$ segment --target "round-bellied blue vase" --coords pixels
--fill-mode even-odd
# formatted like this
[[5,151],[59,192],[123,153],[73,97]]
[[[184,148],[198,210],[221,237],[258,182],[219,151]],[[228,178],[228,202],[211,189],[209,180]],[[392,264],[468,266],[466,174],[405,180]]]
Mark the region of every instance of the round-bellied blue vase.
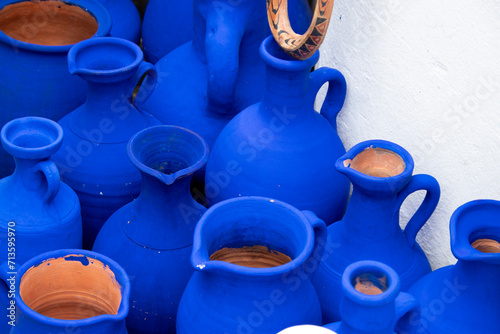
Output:
[[[194,39],[193,32],[193,4],[194,0],[188,0],[183,2],[167,0],[149,0],[146,9],[142,26],[142,40],[145,56],[148,61],[155,63],[176,48]],[[303,33],[308,29],[312,14],[308,4],[307,0],[288,0],[288,6],[293,27],[297,33]],[[241,5],[244,1],[233,1],[232,4],[236,5]],[[225,11],[221,15],[231,15],[231,12]],[[265,6],[264,2],[259,4]]]
[[388,266],[382,263],[374,261],[359,261],[348,266],[343,274],[342,281],[343,296],[340,303],[340,314],[343,321],[323,326],[339,334],[416,334],[422,313],[418,302],[408,293],[400,292],[400,281],[396,272]]
[[126,39],[138,44],[141,36],[141,18],[138,10],[132,0],[98,0],[107,8],[112,20],[112,25],[109,36]]
[[[234,197],[254,195],[272,197],[286,202],[302,210],[306,209],[312,211],[329,225],[340,219],[345,212],[349,191],[349,180],[335,170],[335,161],[346,152],[336,130],[336,117],[343,105],[346,92],[346,81],[339,71],[328,68],[320,68],[311,73],[311,69],[319,59],[319,53],[315,53],[311,58],[301,61],[293,59],[281,50],[271,35],[261,44],[260,53],[266,65],[265,94],[262,102],[253,105],[244,110],[223,129],[214,146],[207,165],[205,191],[209,205]],[[330,86],[320,114],[313,109],[316,95],[321,86],[328,82]]]
[[[182,296],[177,317],[177,334],[253,333],[274,334],[290,326],[301,324],[321,324],[321,311],[317,295],[310,281],[317,267],[326,239],[326,225],[310,211],[301,211],[281,201],[260,197],[241,197],[219,203],[210,208],[203,216],[196,227],[191,262],[195,271]],[[272,255],[279,252],[289,257],[290,261],[277,266],[263,267],[252,267],[212,258],[216,252],[227,248],[242,249],[254,246],[266,247],[266,254]]]
[[127,334],[125,320],[129,307],[130,282],[124,270],[112,259],[94,252],[77,249],[63,249],[41,254],[26,262],[19,270],[15,279],[16,294],[15,301],[17,312],[15,325],[11,329],[10,334],[52,334],[69,333],[92,334]]
[[[0,127],[4,125],[10,120],[26,116],[38,116],[48,118],[56,121],[80,105],[85,101],[86,89],[85,82],[81,79],[70,75],[68,71],[67,54],[73,44],[55,45],[43,45],[26,42],[21,39],[25,34],[29,37],[37,36],[38,29],[51,24],[58,24],[59,20],[71,20],[75,18],[69,13],[62,13],[58,1],[44,1],[40,2],[21,0],[1,0],[0,5],[0,70],[2,77],[0,84]],[[95,37],[108,35],[111,27],[111,19],[106,9],[98,2],[94,0],[68,0],[61,3],[70,8],[79,8],[81,13],[90,13],[90,22],[74,20],[81,24],[80,31],[86,23],[95,25]],[[12,174],[15,168],[13,159],[0,147],[0,178]],[[11,6],[23,5],[24,3],[37,4],[47,4],[41,11],[30,16],[24,11],[16,12]],[[5,10],[14,11],[14,20],[10,20]],[[16,38],[6,34],[3,30],[17,32]],[[5,21],[13,23],[7,30]],[[61,36],[64,36],[66,29],[61,29]]]
[[[82,242],[82,228],[79,202],[75,193],[65,184],[60,181],[59,174],[54,162],[49,160],[50,156],[61,147],[63,135],[61,127],[53,121],[38,117],[25,117],[10,121],[2,127],[1,136],[2,144],[5,150],[14,157],[16,168],[13,174],[0,180],[0,276],[4,281],[15,271],[17,267],[38,254],[61,248],[81,248]],[[3,284],[0,290],[0,302],[4,311],[9,306],[8,293]],[[0,331],[4,333],[8,332],[9,327],[6,320],[0,323]]]
[[422,278],[411,287],[410,292],[420,303],[422,307],[422,318],[418,333],[455,333],[459,334],[472,333],[496,333],[500,327],[500,319],[498,315],[500,308],[500,287],[498,283],[500,272],[500,201],[483,199],[469,202],[459,207],[452,215],[450,225],[451,248],[454,255],[458,260],[456,264],[438,269]]
[[126,322],[130,333],[175,333],[177,309],[183,291],[193,272],[189,259],[192,251],[193,235],[196,224],[206,209],[194,200],[190,192],[190,183],[193,173],[204,165],[208,158],[208,147],[200,136],[188,130],[174,126],[161,125],[148,128],[135,135],[130,141],[127,151],[131,162],[142,174],[143,185],[140,196],[134,201],[126,205],[113,214],[104,225],[95,242],[93,250],[115,259],[128,273],[132,281],[131,300],[131,308]]
[[[440,195],[440,186],[434,177],[425,174],[413,175],[414,162],[409,152],[397,144],[382,140],[368,140],[355,145],[343,156],[338,159],[335,166],[338,171],[348,177],[352,181],[353,191],[343,219],[329,226],[327,247],[313,282],[321,301],[324,323],[340,321],[339,306],[342,289],[341,277],[346,268],[354,262],[365,260],[379,261],[388,265],[399,275],[402,291],[407,291],[415,281],[432,271],[428,259],[416,241],[417,234],[432,214],[438,203]],[[426,195],[421,205],[410,219],[404,230],[400,228],[399,214],[400,208],[405,199],[414,192],[425,189]]]
[[[141,175],[128,159],[126,151],[127,143],[132,136],[141,130],[161,123],[148,113],[140,111],[140,105],[154,89],[156,81],[156,73],[153,65],[143,61],[143,53],[137,45],[127,40],[109,37],[90,39],[79,43],[72,48],[68,54],[69,72],[86,80],[88,84],[88,95],[85,103],[59,121],[66,134],[61,148],[52,158],[57,164],[61,172],[61,177],[78,195],[82,209],[83,235],[83,245],[85,249],[90,249],[101,227],[113,212],[138,196],[141,188]],[[132,92],[140,78],[147,74],[142,86],[146,88],[132,100]]]

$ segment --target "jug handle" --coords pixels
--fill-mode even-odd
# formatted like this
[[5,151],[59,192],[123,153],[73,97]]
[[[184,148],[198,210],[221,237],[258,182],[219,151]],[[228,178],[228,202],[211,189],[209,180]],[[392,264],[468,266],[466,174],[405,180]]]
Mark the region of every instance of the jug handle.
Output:
[[395,302],[396,313],[395,318],[395,324],[394,329],[396,333],[407,334],[415,334],[417,331],[419,326],[421,314],[421,309],[420,305],[416,299],[410,294],[403,292],[401,292],[396,299]]
[[425,174],[413,175],[410,181],[398,195],[399,205],[396,207],[400,208],[405,199],[413,192],[421,190],[426,190],[426,194],[424,199],[420,206],[409,221],[404,231],[405,236],[411,247],[413,247],[416,242],[416,237],[418,233],[430,217],[436,208],[440,198],[440,187],[438,181],[432,176]]
[[326,247],[327,237],[327,227],[324,221],[319,218],[311,211],[307,210],[303,210],[302,212],[310,223],[314,231],[315,237],[314,247],[310,257],[306,262],[313,263],[312,270],[307,268],[311,266],[304,266],[308,274],[310,279],[312,279],[318,267],[323,255],[324,251]]
[[311,94],[311,102],[313,105],[319,90],[327,81],[329,85],[327,93],[321,109],[321,113],[330,123],[333,128],[337,131],[337,125],[336,118],[343,106],[346,96],[346,82],[345,78],[341,72],[332,68],[322,67],[312,72],[309,77],[311,84],[310,90]]
[[58,193],[60,188],[60,175],[55,163],[49,160],[45,160],[40,162],[35,165],[36,170],[42,172],[46,180],[47,188],[44,199],[46,204],[52,202]]
[[131,101],[134,106],[139,109],[146,101],[150,97],[154,90],[156,86],[158,78],[158,74],[156,69],[154,65],[145,61],[142,61],[137,71],[132,79],[132,89],[129,94],[131,100],[133,93],[141,78],[146,75],[133,101]]

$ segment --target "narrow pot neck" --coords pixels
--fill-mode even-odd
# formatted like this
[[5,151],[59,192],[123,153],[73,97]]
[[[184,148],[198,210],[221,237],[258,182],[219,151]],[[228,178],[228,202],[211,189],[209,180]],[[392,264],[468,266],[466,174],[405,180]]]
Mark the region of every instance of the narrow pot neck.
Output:
[[[469,261],[459,260],[454,267],[454,271],[458,280],[458,284],[464,289],[460,291],[473,290],[468,292],[478,295],[482,293],[485,295],[493,295],[497,296],[500,295],[500,287],[498,284],[498,277],[500,277],[500,265],[478,261]],[[449,282],[453,284],[457,282]]]
[[130,104],[131,84],[128,80],[121,80],[123,81],[111,82],[98,82],[88,81],[88,86],[87,99],[85,103],[86,112],[88,117],[106,118],[111,120],[121,118],[124,112],[124,108],[131,110],[136,109]]
[[339,334],[393,334],[394,332],[395,305],[394,300],[384,305],[372,306],[365,306],[354,302],[347,298],[344,298],[340,306],[344,317],[341,322],[338,330]]
[[14,157],[16,167],[14,172],[12,176],[12,182],[17,185],[22,184],[26,190],[33,194],[38,191],[43,191],[43,187],[45,179],[42,175],[42,173],[38,170],[37,165],[40,162],[48,159],[38,159],[34,160],[28,159],[23,159]]

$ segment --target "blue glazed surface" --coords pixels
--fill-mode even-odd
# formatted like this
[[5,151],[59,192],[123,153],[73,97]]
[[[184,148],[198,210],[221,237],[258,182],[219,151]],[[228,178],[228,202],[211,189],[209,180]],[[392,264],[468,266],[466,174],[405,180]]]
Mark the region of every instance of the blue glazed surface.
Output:
[[141,32],[141,17],[134,3],[130,0],[99,0],[106,8],[111,16],[112,26],[110,32],[110,36],[129,40],[137,44],[139,43]]
[[[25,117],[10,121],[2,129],[1,136],[2,144],[6,151],[14,157],[16,162],[16,169],[13,175],[0,179],[0,276],[5,281],[16,268],[36,255],[52,250],[62,248],[80,248],[82,244],[82,229],[80,207],[76,194],[65,184],[60,181],[58,171],[54,163],[47,159],[61,146],[63,135],[61,127],[53,121],[37,117]],[[0,303],[5,311],[9,302],[7,296],[6,285],[1,284]],[[10,328],[5,321],[1,321],[0,332],[7,333]]]
[[[328,224],[340,219],[345,211],[349,189],[348,179],[335,170],[335,162],[346,151],[336,131],[336,115],[341,109],[346,95],[346,83],[341,73],[333,69],[322,68],[310,73],[311,69],[319,59],[319,53],[304,61],[294,60],[279,49],[273,37],[268,37],[261,45],[261,56],[267,66],[265,84],[261,84],[266,92],[262,103],[255,104],[242,111],[223,129],[216,142],[207,165],[205,191],[209,204],[213,204],[233,197],[253,195],[270,197],[285,201],[300,209],[311,210]],[[327,97],[320,114],[313,110],[315,97],[320,87],[326,82],[330,83]]]
[[[241,197],[216,204],[207,211],[196,226],[191,263],[195,271],[184,292],[179,307],[177,319],[177,334],[253,333],[274,334],[290,326],[301,324],[321,324],[321,313],[318,299],[310,280],[317,266],[317,262],[321,257],[325,241],[326,225],[310,211],[300,211],[284,202],[260,197]],[[216,251],[225,247],[241,247],[255,245],[265,246],[290,256],[292,261],[279,266],[268,268],[252,268],[221,261],[210,260],[210,255]]]
[[82,265],[86,265],[94,259],[101,262],[112,271],[121,291],[121,301],[116,315],[109,314],[96,316],[80,320],[64,320],[47,317],[34,311],[25,304],[21,295],[16,294],[17,316],[16,326],[11,329],[10,334],[53,334],[68,333],[93,334],[128,334],[125,325],[125,321],[129,308],[130,281],[126,273],[116,262],[109,258],[100,254],[94,252],[77,249],[63,249],[41,254],[26,262],[19,270],[16,276],[16,291],[20,292],[19,288],[24,274],[31,268],[38,266],[43,266],[46,260],[64,257],[68,260],[70,255],[75,255],[72,260],[78,260],[82,261]]
[[[328,245],[313,282],[320,298],[323,312],[323,322],[329,323],[341,320],[338,309],[342,293],[341,276],[345,269],[355,261],[372,260],[387,264],[396,271],[400,278],[402,291],[407,291],[414,282],[431,271],[431,267],[424,253],[415,240],[417,233],[430,217],[438,203],[440,195],[439,185],[433,177],[424,174],[412,175],[414,165],[412,157],[405,149],[394,143],[381,140],[369,140],[356,145],[337,161],[336,168],[350,179],[353,185],[353,190],[345,216],[340,221],[328,226]],[[377,177],[365,174],[350,167],[351,160],[369,147],[386,149],[399,155],[404,162],[404,170],[398,175],[387,177]],[[426,190],[426,197],[403,231],[399,224],[399,208],[408,195],[418,190]]]
[[[142,30],[142,40],[145,56],[148,61],[155,63],[176,48],[193,39],[193,4],[196,0],[177,1],[163,0],[149,0],[147,6],[143,21]],[[312,13],[306,0],[290,0],[288,3],[292,25],[298,33],[303,33],[308,29],[310,21],[312,17]],[[240,5],[243,1],[237,2],[233,2],[235,6]],[[260,1],[261,6],[264,7],[265,3]],[[202,3],[207,3],[210,1],[206,1]]]
[[[84,81],[77,77],[71,76],[68,71],[67,54],[72,45],[56,46],[46,46],[27,43],[13,39],[0,31],[0,73],[2,73],[2,79],[0,83],[0,110],[0,127],[13,119],[26,116],[38,116],[48,118],[56,121],[80,105],[85,101],[86,86]],[[111,19],[105,8],[98,2],[94,0],[69,0],[65,3],[77,5],[92,13],[99,25],[95,36],[107,36],[111,27]],[[9,176],[14,170],[14,160],[0,147],[0,177]],[[0,0],[0,9],[10,4],[16,3],[21,0]]]
[[90,39],[79,43],[72,48],[68,54],[69,72],[85,79],[88,84],[88,96],[85,103],[63,118],[59,122],[65,133],[62,147],[53,157],[61,172],[61,177],[77,194],[81,202],[83,227],[83,247],[90,250],[99,230],[109,216],[118,209],[138,196],[141,188],[141,175],[127,158],[126,149],[127,142],[133,135],[141,130],[161,123],[152,116],[136,108],[147,97],[147,93],[137,96],[132,105],[131,99],[132,91],[141,76],[147,72],[148,76],[143,84],[151,92],[155,85],[156,73],[152,65],[142,61],[143,55],[139,47],[130,41],[109,37]]
[[440,334],[449,333],[496,333],[500,327],[500,318],[497,313],[500,308],[500,290],[498,280],[500,273],[500,253],[484,253],[472,247],[472,243],[478,239],[486,238],[500,241],[500,202],[493,200],[476,200],[467,203],[458,208],[453,214],[450,222],[451,246],[453,254],[459,260],[456,264],[438,269],[422,278],[411,287],[410,292],[420,303],[422,307],[422,318],[418,333]]
[[164,125],[152,127],[140,132],[132,138],[128,147],[128,154],[131,161],[142,173],[143,187],[140,196],[134,201],[126,205],[113,214],[104,225],[95,242],[93,249],[114,259],[124,267],[131,279],[131,307],[126,323],[130,333],[175,333],[175,322],[178,304],[185,287],[193,272],[189,260],[192,251],[193,233],[196,224],[206,209],[193,199],[189,190],[192,174],[206,163],[208,156],[208,147],[201,137],[190,131],[177,127]]
[[[340,305],[340,313],[343,321],[323,326],[340,334],[413,334],[417,333],[421,310],[417,300],[407,293],[400,292],[400,281],[396,272],[388,266],[382,263],[374,261],[360,261],[352,264],[346,268],[342,278],[342,286],[343,294]],[[355,288],[356,278],[364,273],[376,273],[377,277],[386,277],[387,285],[381,294],[371,295],[364,294]]]

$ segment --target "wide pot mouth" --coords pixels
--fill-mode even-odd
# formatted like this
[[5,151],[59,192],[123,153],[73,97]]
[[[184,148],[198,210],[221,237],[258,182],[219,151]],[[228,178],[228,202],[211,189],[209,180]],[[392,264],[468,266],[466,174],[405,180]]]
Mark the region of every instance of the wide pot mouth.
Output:
[[193,245],[192,262],[195,269],[201,271],[212,270],[241,275],[254,276],[268,276],[279,275],[302,265],[308,258],[313,251],[315,236],[311,224],[303,213],[289,204],[269,198],[248,196],[230,199],[219,203],[211,207],[202,217],[196,226]]
[[125,272],[117,263],[106,257],[94,252],[79,250],[61,250],[43,254],[34,258],[23,265],[17,275],[17,281],[19,296],[17,303],[23,313],[42,322],[63,325],[67,325],[71,322],[78,321],[82,324],[91,323],[106,319],[115,320],[123,320],[128,312],[128,301],[130,290],[130,283]]
[[267,65],[280,70],[289,71],[300,71],[309,70],[318,62],[319,58],[319,52],[314,53],[310,58],[303,60],[298,60],[292,57],[285,52],[278,44],[272,35],[266,38],[261,44],[259,49],[260,55],[263,60]]
[[59,150],[62,144],[63,132],[61,126],[52,120],[40,117],[25,117],[15,119],[4,125],[1,131],[1,138],[3,147],[8,153],[17,158],[26,159],[42,159],[47,158]]
[[450,221],[451,247],[453,253],[458,259],[468,261],[480,261],[498,264],[500,261],[500,201],[492,200],[476,200],[464,204],[457,209],[453,214]]
[[172,184],[176,179],[190,175],[203,167],[208,159],[209,152],[208,145],[203,138],[194,132],[181,127],[168,125],[158,125],[142,130],[131,138],[127,147],[127,152],[130,160],[137,168],[143,172],[159,179],[167,184]]
[[360,261],[352,264],[346,268],[342,278],[343,289],[345,297],[357,303],[369,306],[375,306],[387,304],[395,299],[399,293],[400,287],[399,277],[393,269],[382,263],[374,261]]
[[0,39],[3,43],[11,45],[12,47],[42,52],[67,52],[74,44],[95,36],[107,36],[111,28],[111,18],[105,7],[95,0],[68,0],[64,1],[54,0],[37,1],[33,0],[6,0],[0,10]]

